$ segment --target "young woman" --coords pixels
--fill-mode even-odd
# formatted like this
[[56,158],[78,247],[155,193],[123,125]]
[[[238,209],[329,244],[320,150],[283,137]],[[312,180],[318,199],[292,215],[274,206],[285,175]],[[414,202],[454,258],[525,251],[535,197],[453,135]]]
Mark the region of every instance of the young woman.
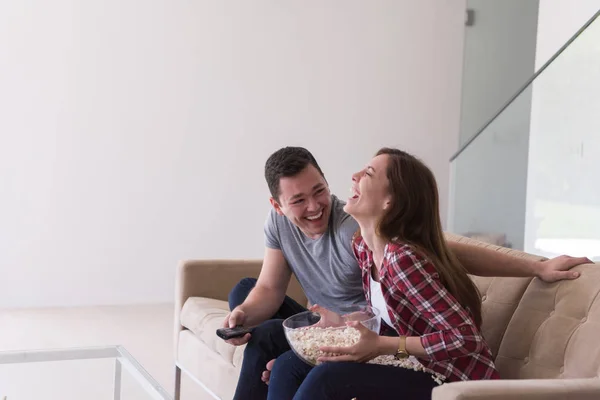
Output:
[[311,369],[291,352],[279,357],[274,365],[269,384],[269,399],[319,400],[324,399],[429,399],[436,384],[429,373],[405,368],[365,363],[380,355],[393,355],[397,358],[415,357],[425,369],[444,376],[446,382],[498,378],[489,348],[481,334],[481,305],[479,293],[461,265],[446,246],[440,222],[438,192],[434,175],[421,161],[401,150],[384,148],[380,150],[367,167],[353,175],[353,193],[344,210],[354,217],[361,228],[354,239],[353,248],[362,270],[364,288],[367,301],[381,312],[382,319],[400,336],[380,336],[358,323],[349,323],[360,331],[361,337],[357,344],[348,348],[335,347],[321,348],[324,352],[340,355],[320,358],[321,364]]

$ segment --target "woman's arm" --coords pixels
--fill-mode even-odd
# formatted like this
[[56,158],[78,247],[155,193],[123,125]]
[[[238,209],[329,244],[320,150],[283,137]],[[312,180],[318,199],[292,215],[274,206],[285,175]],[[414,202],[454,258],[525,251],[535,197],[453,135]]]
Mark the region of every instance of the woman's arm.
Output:
[[[377,354],[384,355],[395,355],[398,350],[399,346],[400,339],[398,337],[388,336],[379,336],[379,346],[380,350]],[[421,358],[429,358],[427,353],[425,349],[421,343],[420,337],[407,337],[406,342],[406,349],[409,354]]]
[[[464,307],[458,303],[442,284],[437,273],[431,273],[430,262],[415,252],[406,245],[397,250],[395,257],[390,257],[388,273],[395,288],[388,291],[392,307],[398,305],[406,298],[417,311],[420,318],[410,322],[414,330],[422,331],[427,328],[425,320],[433,327],[433,332],[420,336],[407,337],[407,351],[411,354],[439,361],[450,359],[481,352],[485,345],[483,338],[470,315]],[[391,341],[385,345],[386,350],[391,350]]]
[[452,239],[454,235],[446,234],[448,246],[457,257],[469,274],[480,276],[519,277],[537,277],[546,282],[553,282],[565,279],[576,279],[580,273],[569,270],[578,265],[593,262],[585,257],[572,257],[564,255],[552,259],[540,261],[536,259],[517,257],[484,247],[462,243]]

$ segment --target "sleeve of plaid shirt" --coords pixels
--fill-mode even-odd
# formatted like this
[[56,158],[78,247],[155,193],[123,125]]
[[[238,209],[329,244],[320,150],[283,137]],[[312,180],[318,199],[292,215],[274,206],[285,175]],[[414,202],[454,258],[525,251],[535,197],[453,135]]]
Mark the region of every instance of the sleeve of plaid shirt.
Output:
[[460,357],[481,352],[484,347],[484,341],[468,312],[462,307],[440,282],[438,274],[433,270],[430,262],[405,246],[391,261],[390,266],[394,271],[393,281],[396,286],[395,295],[398,296],[397,290],[405,295],[417,312],[414,319],[410,323],[417,332],[431,331],[421,337],[421,342],[426,352],[432,360],[441,361]]

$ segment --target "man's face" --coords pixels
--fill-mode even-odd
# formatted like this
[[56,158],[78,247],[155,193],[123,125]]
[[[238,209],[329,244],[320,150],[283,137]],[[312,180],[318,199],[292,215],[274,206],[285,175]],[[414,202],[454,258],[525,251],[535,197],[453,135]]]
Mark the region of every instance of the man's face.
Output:
[[326,232],[331,211],[331,195],[327,183],[316,168],[310,164],[298,174],[292,177],[280,178],[280,189],[279,202],[275,199],[271,198],[271,203],[275,209],[280,215],[284,215],[304,233],[309,238],[316,239]]

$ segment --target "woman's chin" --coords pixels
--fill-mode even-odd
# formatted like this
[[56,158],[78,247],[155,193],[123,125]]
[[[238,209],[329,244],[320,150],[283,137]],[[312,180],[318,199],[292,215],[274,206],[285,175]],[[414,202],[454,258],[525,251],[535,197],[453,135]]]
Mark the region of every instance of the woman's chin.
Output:
[[349,203],[347,203],[343,208],[344,212],[345,212],[350,215],[353,216],[353,208],[351,204]]
[[359,222],[364,217],[359,213],[361,212],[357,212],[357,210],[352,207],[348,207],[348,210],[345,210],[347,214],[351,216],[356,222]]

